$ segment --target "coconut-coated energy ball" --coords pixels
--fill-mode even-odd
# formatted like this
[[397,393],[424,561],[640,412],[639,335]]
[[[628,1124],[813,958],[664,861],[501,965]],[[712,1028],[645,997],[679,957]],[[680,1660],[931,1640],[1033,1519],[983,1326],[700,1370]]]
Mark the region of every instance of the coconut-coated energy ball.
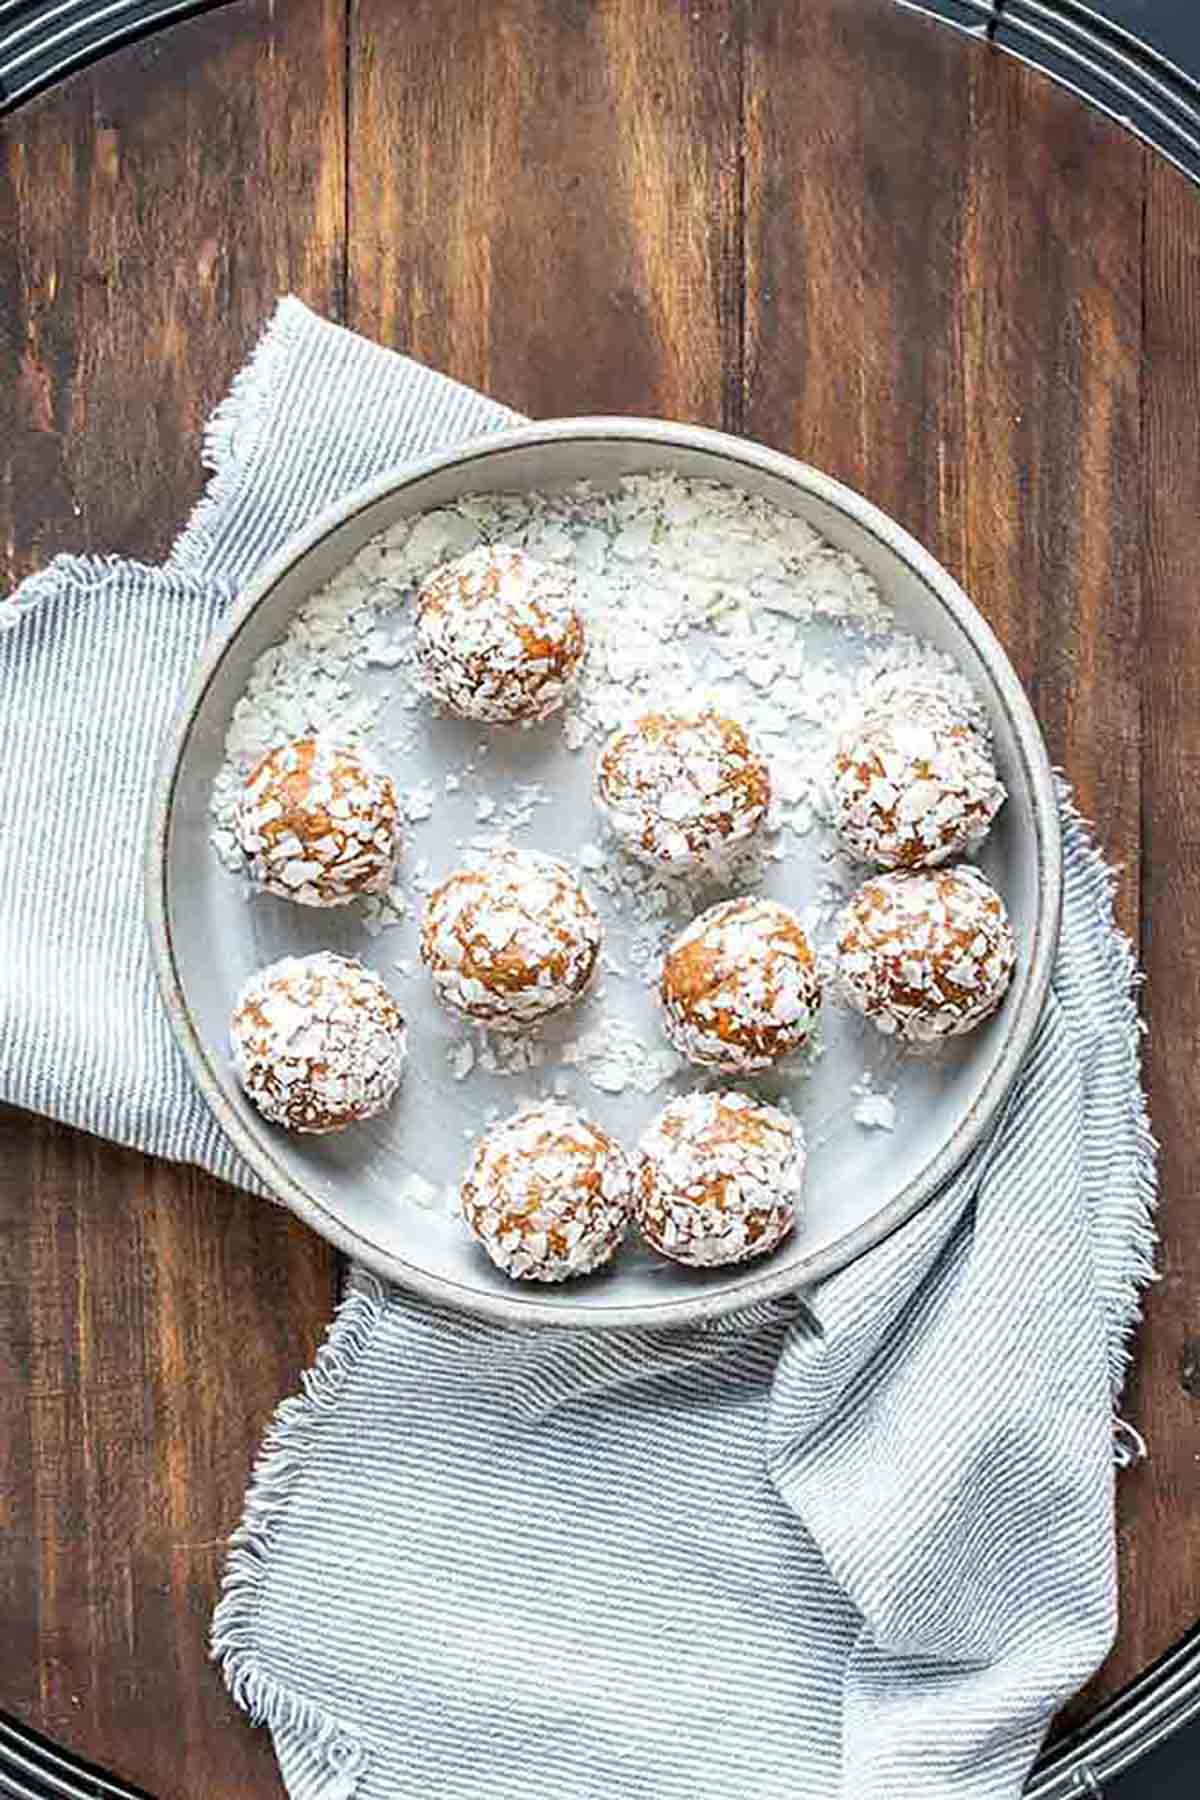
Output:
[[331,907],[346,904],[359,896],[385,891],[392,881],[399,843],[398,801],[391,778],[361,751],[311,735],[283,743],[266,754],[252,770],[238,799],[235,832],[253,885],[264,891],[308,906]]
[[461,1210],[468,1229],[498,1267],[512,1278],[553,1283],[590,1273],[608,1261],[624,1237],[631,1214],[632,1171],[621,1147],[604,1131],[564,1104],[548,1102],[527,1108],[487,1132],[478,1143],[461,1189]]
[[396,1002],[377,976],[357,962],[324,951],[307,957],[282,959],[255,973],[241,989],[231,1019],[232,1053],[239,1081],[254,1105],[268,1120],[297,1132],[319,1134],[337,1131],[384,1111],[401,1081],[406,1057],[406,1027]]
[[948,690],[942,691],[928,679],[891,677],[876,685],[861,712],[843,730],[835,750],[832,790],[833,825],[843,848],[854,857],[885,869],[934,867],[979,847],[1006,797],[986,736],[978,721],[956,705]]
[[988,738],[986,720],[976,696],[963,676],[923,665],[897,667],[880,671],[872,678],[858,705],[859,715],[900,714],[944,725],[956,723],[974,731],[986,745]]
[[913,1044],[927,1044],[971,1031],[997,1009],[1009,985],[1015,965],[1014,937],[1003,899],[974,866],[929,871],[881,874],[864,882],[845,907],[836,926],[835,979],[838,996],[861,1012],[884,1033]]
[[505,847],[492,852],[479,867],[459,870],[429,894],[422,923],[421,951],[439,1001],[448,1008],[498,1030],[521,1031],[574,1002],[583,994],[593,975],[603,934],[592,904],[571,870],[558,860],[534,851]]
[[614,833],[635,857],[674,873],[719,863],[745,844],[761,826],[771,801],[770,767],[740,723],[711,709],[698,712],[647,712],[611,734],[597,761],[594,788],[597,804]]
[[797,916],[774,900],[747,896],[721,903],[705,911],[673,941],[665,960],[659,987],[667,1033],[674,1047],[692,1063],[733,1073],[747,1073],[765,1069],[800,1047],[811,1032],[820,1006],[820,985],[813,953]]
[[694,1267],[709,1268],[742,1262],[772,1252],[794,1227],[807,1159],[803,1131],[784,1112],[739,1092],[694,1092],[669,1102],[640,1139],[634,1177],[634,1209],[640,1231],[651,1247],[671,1259]]
[[533,722],[547,718],[561,706],[577,674],[585,648],[584,628],[576,603],[574,577],[567,569],[538,561],[519,548],[486,544],[437,569],[421,586],[416,600],[416,646],[419,665],[428,693],[460,717],[494,723]]

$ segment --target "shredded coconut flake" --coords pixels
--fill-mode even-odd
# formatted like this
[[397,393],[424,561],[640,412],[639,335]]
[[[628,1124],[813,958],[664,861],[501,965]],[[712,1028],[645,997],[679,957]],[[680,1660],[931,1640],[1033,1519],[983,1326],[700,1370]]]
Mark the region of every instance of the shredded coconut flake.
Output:
[[[222,863],[240,877],[244,865],[235,827],[238,796],[250,767],[281,742],[320,730],[344,746],[368,748],[395,778],[406,846],[397,882],[341,910],[341,931],[394,934],[390,965],[406,978],[411,1050],[423,1073],[420,1100],[400,1089],[388,1157],[423,1161],[446,1196],[457,1195],[460,1138],[512,1109],[513,1087],[532,1074],[559,1097],[586,1081],[601,1121],[631,1142],[652,1111],[651,1096],[674,1078],[694,1079],[664,1038],[656,993],[667,945],[706,907],[741,893],[763,891],[796,910],[824,968],[836,916],[860,875],[841,860],[831,830],[833,745],[871,693],[932,683],[987,739],[977,695],[944,655],[899,631],[869,572],[797,518],[756,495],[659,471],[627,477],[609,491],[579,482],[552,492],[479,494],[389,527],[297,612],[284,639],[259,657],[232,716],[212,799],[212,844]],[[602,965],[617,1017],[559,1022],[523,1039],[480,1031],[450,1047],[416,954],[421,898],[465,861],[522,840],[581,869],[607,935]],[[586,654],[572,679],[546,688],[563,710],[529,732],[434,717],[419,664],[414,623],[417,591],[439,567],[505,545],[538,563],[557,612],[571,595],[584,627]],[[587,796],[595,757],[607,738],[645,711],[682,709],[711,709],[738,721],[761,749],[771,773],[771,809],[732,867],[684,873],[636,862],[613,840]],[[826,1023],[820,1106],[877,1133],[905,1092],[850,1095],[862,1059],[890,1047],[845,1013]],[[772,1085],[798,1101],[821,1045],[812,1033],[801,1066],[782,1066]],[[259,914],[273,954],[296,948],[285,926]],[[430,1105],[446,1109],[445,1151],[427,1132]],[[684,827],[674,795],[663,809],[666,825]]]

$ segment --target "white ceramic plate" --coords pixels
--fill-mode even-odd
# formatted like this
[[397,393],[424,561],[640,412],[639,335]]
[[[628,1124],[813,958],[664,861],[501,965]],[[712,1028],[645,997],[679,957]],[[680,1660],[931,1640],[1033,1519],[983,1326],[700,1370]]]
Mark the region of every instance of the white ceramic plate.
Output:
[[[744,441],[690,427],[625,419],[577,419],[519,428],[404,469],[353,494],[285,548],[235,605],[197,670],[166,753],[151,821],[147,866],[148,917],[166,1005],[200,1087],[228,1135],[280,1199],[345,1252],[430,1299],[507,1321],[578,1326],[678,1326],[816,1281],[848,1263],[909,1218],[936,1192],[991,1125],[1030,1041],[1047,988],[1058,924],[1062,856],[1052,777],[1040,733],[1016,677],[994,637],[960,589],[917,543],[862,498],[810,468]],[[465,1158],[461,1112],[430,1057],[413,1057],[399,1103],[385,1118],[332,1138],[291,1137],[262,1121],[232,1078],[226,1025],[234,996],[247,973],[274,957],[328,946],[361,955],[389,979],[387,940],[370,939],[350,913],[313,913],[272,902],[250,904],[211,851],[209,802],[231,714],[259,654],[283,636],[295,611],[372,538],[401,518],[449,505],[471,493],[545,490],[584,478],[609,489],[628,473],[661,470],[728,483],[792,511],[870,570],[903,627],[950,655],[979,693],[991,720],[999,768],[1010,796],[981,860],[1007,899],[1018,943],[1018,971],[1006,1002],[993,1021],[934,1063],[905,1066],[897,1129],[881,1134],[853,1126],[819,1135],[808,1170],[805,1218],[784,1248],[763,1263],[699,1275],[634,1252],[585,1283],[549,1288],[509,1283],[444,1211],[396,1204],[399,1175],[426,1162],[436,1183],[455,1178]],[[852,1078],[854,1047],[849,1040],[819,1063],[808,1099],[818,1112]],[[550,811],[528,841],[571,858],[572,800]],[[538,751],[517,736],[525,768]],[[606,1109],[573,1095],[604,1123]],[[443,873],[462,859],[447,845]],[[648,1116],[667,1096],[645,1100]]]

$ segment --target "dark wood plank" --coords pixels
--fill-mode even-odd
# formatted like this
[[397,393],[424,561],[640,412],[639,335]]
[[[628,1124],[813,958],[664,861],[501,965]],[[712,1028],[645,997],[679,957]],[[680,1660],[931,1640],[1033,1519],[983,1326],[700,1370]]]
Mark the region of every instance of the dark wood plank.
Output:
[[[279,1794],[268,1737],[248,1730],[207,1659],[208,1630],[228,1533],[237,1521],[251,1461],[273,1408],[310,1361],[333,1304],[336,1274],[332,1254],[286,1215],[191,1172],[153,1163],[13,1112],[0,1115],[0,1707],[161,1796]],[[201,487],[200,427],[284,289],[337,314],[344,284],[344,11],[342,0],[244,0],[110,59],[15,115],[0,128],[0,590],[62,547],[161,556]]]
[[994,54],[973,60],[969,171],[956,300],[961,321],[965,483],[960,560],[965,584],[997,627],[1027,685],[1054,758],[1069,774],[1081,809],[1095,822],[1099,842],[1119,870],[1118,906],[1122,922],[1137,938],[1138,912],[1141,717],[1136,650],[1140,633],[1139,389],[1141,352],[1141,237],[1146,155],[1131,137],[1041,76]]
[[[911,528],[956,574],[1000,634],[1030,690],[1055,758],[1068,772],[1110,858],[1120,865],[1119,915],[1138,933],[1141,838],[1141,249],[1146,157],[1131,138],[1034,73],[880,4],[827,0],[803,10],[769,0],[752,7],[747,72],[747,430],[817,463],[863,490]],[[1073,1716],[1077,1721],[1135,1675],[1194,1623],[1200,1603],[1183,1544],[1196,1516],[1179,1498],[1194,1439],[1180,1433],[1179,1324],[1200,1295],[1200,1272],[1191,1264],[1171,1292],[1160,1288],[1150,1300],[1145,1362],[1129,1393],[1129,1414],[1162,1441],[1152,1461],[1120,1486],[1123,1632],[1114,1655]],[[1149,1579],[1166,1520],[1174,1521],[1164,1579]],[[1152,1044],[1180,1041],[1157,1010],[1151,981]],[[1151,761],[1147,804],[1169,806]],[[1183,1117],[1173,1121],[1182,1169],[1190,1148]],[[1181,586],[1161,606],[1187,611]]]
[[881,0],[824,0],[803,9],[767,0],[753,6],[747,79],[747,431],[795,452],[861,489],[912,530],[947,564],[993,623],[1030,688],[1055,755],[1069,770],[1110,854],[1124,863],[1123,918],[1136,923],[1139,693],[1131,647],[1138,632],[1137,456],[1142,154],[1134,142],[1039,76]]
[[866,493],[941,554],[962,496],[962,390],[955,373],[960,350],[954,292],[964,190],[971,47],[960,38],[879,0],[819,0],[800,9],[783,0],[757,0],[750,6],[745,79],[746,288],[745,427],[748,434],[796,454]]
[[1115,1672],[1133,1674],[1158,1656],[1183,1624],[1200,1618],[1200,1238],[1196,1206],[1197,1126],[1196,1047],[1200,1037],[1200,972],[1189,947],[1200,924],[1200,709],[1197,702],[1200,640],[1195,567],[1200,491],[1200,193],[1168,165],[1152,158],[1148,177],[1145,246],[1145,318],[1141,492],[1144,514],[1142,677],[1143,759],[1142,947],[1149,1029],[1145,1053],[1153,1122],[1161,1144],[1160,1281],[1151,1293],[1130,1385],[1128,1411],[1148,1437],[1151,1458],[1123,1482],[1122,1541],[1127,1573],[1122,1641]]
[[198,451],[202,425],[259,331],[277,295],[289,289],[327,310],[339,311],[344,277],[344,0],[240,0],[113,56],[12,115],[0,128],[0,593],[59,549],[107,550],[156,558],[163,554],[202,482]]
[[273,1794],[279,1786],[266,1738],[246,1730],[207,1659],[207,1633],[229,1533],[237,1519],[252,1457],[274,1406],[310,1361],[332,1303],[330,1258],[291,1215],[186,1172],[7,1111],[0,1116],[0,1508],[6,1547],[0,1562],[0,1703],[37,1728],[162,1796]]
[[352,0],[349,322],[535,415],[605,411],[675,415],[718,424],[725,415],[726,373],[736,362],[740,289],[737,22],[734,0],[710,0],[688,7],[621,0],[563,4],[561,0],[493,0],[483,17],[477,0],[417,0],[399,9],[382,0]]

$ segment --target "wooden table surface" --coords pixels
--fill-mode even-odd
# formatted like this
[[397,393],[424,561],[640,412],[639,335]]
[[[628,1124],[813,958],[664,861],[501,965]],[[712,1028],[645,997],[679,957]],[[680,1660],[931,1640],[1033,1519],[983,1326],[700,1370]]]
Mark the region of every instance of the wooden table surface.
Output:
[[[1200,444],[1200,194],[1131,137],[1001,54],[874,0],[241,0],[98,64],[0,124],[0,590],[65,548],[159,558],[201,488],[200,428],[283,290],[536,416],[608,410],[719,424],[794,452],[859,488],[922,539],[971,593],[1004,641],[1119,873],[1120,910],[1146,968],[1147,1077],[1163,1153],[1161,1280],[1151,1293],[1125,1408],[1152,1452],[1119,1486],[1123,1620],[1116,1652],[1073,1716],[1081,1718],[1169,1647],[1200,1615],[1200,1131],[1194,1073],[1200,1034],[1200,702]],[[289,1217],[215,1183],[26,1116],[0,1111],[0,1706],[161,1796],[279,1794],[268,1743],[235,1713],[206,1657],[209,1614],[254,1451],[273,1408],[312,1357],[335,1296],[335,1258]]]

